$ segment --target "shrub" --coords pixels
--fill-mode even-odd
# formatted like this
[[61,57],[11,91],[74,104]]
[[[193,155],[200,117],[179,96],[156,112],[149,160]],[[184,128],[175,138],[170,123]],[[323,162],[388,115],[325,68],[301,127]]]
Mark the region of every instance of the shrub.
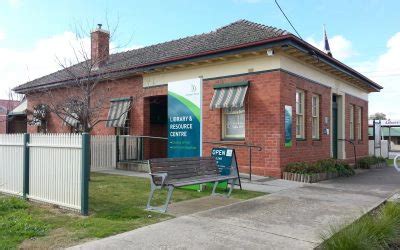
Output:
[[382,157],[370,156],[366,157],[364,157],[360,159],[357,160],[357,167],[364,169],[368,169],[372,167],[371,166],[376,164],[386,162],[386,159]]
[[399,248],[398,241],[400,234],[400,204],[394,203],[388,203],[374,213],[371,213],[364,216],[348,226],[344,228],[336,227],[332,227],[329,233],[323,236],[324,242],[321,246],[321,249],[397,249]]
[[335,167],[340,176],[353,176],[355,173],[354,169],[349,166],[350,165],[342,161],[337,161]]
[[307,167],[308,167],[307,163],[303,162],[297,162],[295,163],[291,163],[287,164],[285,168],[285,172],[296,173],[300,173],[304,174],[307,173]]
[[354,170],[345,162],[338,161],[334,159],[324,159],[326,160],[321,160],[315,163],[308,163],[302,162],[290,163],[286,165],[284,171],[286,172],[302,174],[306,174],[331,173],[337,173],[342,176],[351,176],[355,174]]
[[321,160],[315,163],[317,165],[322,169],[322,172],[329,173],[335,173],[337,172],[336,165],[336,160],[332,159],[324,159],[326,160]]

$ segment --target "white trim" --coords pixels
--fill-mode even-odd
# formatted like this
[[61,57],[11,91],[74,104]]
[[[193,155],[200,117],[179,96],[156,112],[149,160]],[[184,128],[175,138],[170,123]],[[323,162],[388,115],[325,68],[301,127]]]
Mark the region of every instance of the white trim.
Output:
[[[312,103],[311,107],[312,111],[312,118],[311,116],[312,122],[312,139],[316,139],[316,140],[320,139],[320,99],[319,95],[315,94],[313,94],[311,98],[312,98]],[[316,123],[317,127],[316,135],[314,137],[314,119],[316,119]],[[316,100],[315,102],[314,104],[314,100]],[[314,109],[315,107],[315,111],[314,113]]]
[[[304,91],[300,89],[296,89],[295,103],[296,103],[295,109],[296,117],[296,139],[305,139],[305,93]],[[300,131],[299,135],[298,133],[298,126],[299,126],[297,117],[301,118]],[[297,100],[297,96],[299,93],[299,97],[300,99],[298,104]],[[301,112],[299,114],[298,105],[299,104]]]

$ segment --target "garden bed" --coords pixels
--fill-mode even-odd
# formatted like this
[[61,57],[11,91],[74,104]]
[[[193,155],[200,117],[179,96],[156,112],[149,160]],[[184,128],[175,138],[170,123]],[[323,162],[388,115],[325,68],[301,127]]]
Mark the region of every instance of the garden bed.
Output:
[[343,161],[332,159],[327,159],[312,163],[299,162],[287,164],[283,173],[283,179],[293,181],[309,183],[313,183],[321,181],[344,176],[348,177],[354,175],[355,173],[354,169],[358,168],[363,169],[367,169],[382,168],[387,167],[387,163],[385,159],[381,157],[370,156],[366,157],[360,158],[354,168],[350,166],[350,165]]
[[337,173],[320,173],[308,174],[294,173],[288,172],[284,172],[283,175],[283,179],[293,181],[309,183],[313,183],[321,181],[339,177],[340,175]]

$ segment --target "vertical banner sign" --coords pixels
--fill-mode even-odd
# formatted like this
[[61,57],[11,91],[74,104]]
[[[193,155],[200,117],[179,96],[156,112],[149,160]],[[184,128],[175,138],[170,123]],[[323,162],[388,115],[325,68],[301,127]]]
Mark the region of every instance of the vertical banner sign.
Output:
[[381,121],[379,120],[374,120],[374,134],[375,148],[380,148],[381,146]]
[[374,131],[373,129],[374,133],[374,155],[376,156],[380,156],[382,155],[381,148],[381,139],[382,135],[381,120],[375,120],[373,121]]
[[168,83],[168,157],[172,158],[181,157],[192,157],[201,156],[202,144],[202,80],[199,78],[173,82]]
[[285,111],[284,109],[285,114],[284,116],[285,132],[285,137],[284,135],[285,141],[285,147],[291,147],[292,145],[292,106],[285,105]]

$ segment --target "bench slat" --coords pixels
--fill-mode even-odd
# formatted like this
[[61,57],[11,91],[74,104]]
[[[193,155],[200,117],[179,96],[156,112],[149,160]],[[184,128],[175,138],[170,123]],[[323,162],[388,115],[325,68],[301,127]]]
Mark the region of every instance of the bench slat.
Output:
[[[215,159],[212,157],[192,157],[188,158],[163,158],[153,159],[149,160],[150,169],[152,173],[163,172],[167,172],[167,178],[165,181],[166,185],[182,186],[195,184],[199,184],[209,182],[214,182],[218,180],[225,180],[237,178],[236,176],[221,176],[217,165]],[[161,178],[156,178],[152,178],[156,185],[161,185]]]

